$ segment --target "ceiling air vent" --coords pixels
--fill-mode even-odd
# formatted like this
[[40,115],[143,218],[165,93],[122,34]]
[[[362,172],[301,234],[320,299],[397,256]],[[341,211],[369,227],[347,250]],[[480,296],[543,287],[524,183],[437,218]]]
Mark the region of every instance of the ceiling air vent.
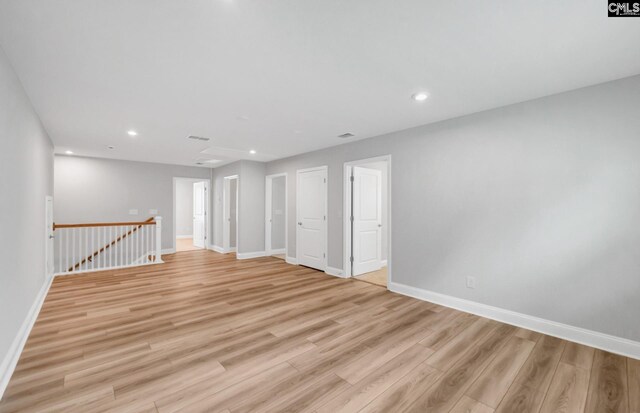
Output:
[[189,139],[201,141],[208,141],[211,139],[206,137],[202,137],[191,135],[187,137]]
[[341,139],[350,138],[354,136],[356,136],[352,133],[345,133],[337,136],[339,137],[337,138],[343,138]]

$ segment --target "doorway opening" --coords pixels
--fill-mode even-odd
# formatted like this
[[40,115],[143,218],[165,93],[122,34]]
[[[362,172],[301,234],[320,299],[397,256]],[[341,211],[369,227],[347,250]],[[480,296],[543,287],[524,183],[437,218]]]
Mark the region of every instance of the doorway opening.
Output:
[[238,216],[239,218],[238,206],[239,178],[237,174],[232,176],[224,177],[223,200],[223,253],[236,252],[238,248]]
[[345,163],[345,174],[344,215],[345,275],[359,280],[386,287],[390,281],[391,271],[391,184],[390,173],[391,155],[378,157]]
[[208,248],[209,238],[208,234],[210,226],[209,221],[209,179],[185,178],[174,178],[174,212],[173,216],[174,234],[174,250],[178,252],[199,250]]
[[287,249],[288,230],[287,219],[288,221],[287,194],[287,173],[268,175],[266,178],[265,231],[265,249],[267,256],[272,256],[284,260],[286,259]]
[[296,201],[296,255],[298,264],[320,270],[325,272],[327,265],[327,212],[328,208],[327,201],[327,165],[314,168],[297,170]]

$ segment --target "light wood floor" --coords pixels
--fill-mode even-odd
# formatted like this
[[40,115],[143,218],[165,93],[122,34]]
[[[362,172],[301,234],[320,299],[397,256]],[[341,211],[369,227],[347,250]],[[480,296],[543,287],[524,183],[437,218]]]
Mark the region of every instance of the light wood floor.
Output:
[[341,279],[271,258],[236,261],[233,256],[203,250],[165,256],[167,264],[115,271],[56,277],[0,406],[0,412],[282,412],[467,412],[638,412],[640,408],[640,362],[388,292],[380,287],[357,281]]
[[363,274],[354,278],[357,280],[368,282],[377,285],[386,287],[388,280],[388,271],[386,266],[379,270],[368,273]]
[[176,239],[176,252],[191,251],[202,250],[202,248],[197,247],[193,245],[193,239],[191,238],[185,238],[181,239]]

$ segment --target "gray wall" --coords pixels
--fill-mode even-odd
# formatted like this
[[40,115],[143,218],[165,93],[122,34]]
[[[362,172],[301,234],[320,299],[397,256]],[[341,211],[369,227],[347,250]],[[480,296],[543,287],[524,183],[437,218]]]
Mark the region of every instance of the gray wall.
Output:
[[235,175],[239,176],[238,186],[239,190],[238,211],[238,228],[237,253],[264,252],[265,248],[264,238],[265,230],[265,175],[266,163],[244,160],[213,169],[214,193],[214,234],[215,246],[223,247],[223,207],[224,177]]
[[285,228],[286,187],[286,176],[280,176],[272,179],[271,220],[271,249],[285,249]]
[[[213,245],[220,247],[223,247],[223,234],[224,206],[223,202],[224,188],[224,177],[226,177],[240,174],[240,162],[235,162],[224,166],[213,169],[213,176],[212,180],[213,190],[213,201],[214,211],[213,228],[214,240]],[[241,182],[239,186],[243,186]]]
[[239,188],[239,234],[238,253],[265,252],[265,176],[266,164],[261,162],[249,161],[241,161],[241,168]]
[[176,236],[193,236],[193,185],[195,181],[184,179],[177,180],[175,189],[176,193]]
[[[640,191],[637,186],[640,181],[640,75],[620,80],[378,137],[269,163],[266,174],[288,172],[294,178],[296,169],[325,165],[329,166],[329,265],[342,269],[342,178],[344,162],[388,154],[392,155],[391,183],[392,205],[392,279],[396,282],[633,340],[640,340],[640,301],[637,296],[640,289]],[[295,179],[289,179],[289,254],[295,257]],[[477,289],[466,289],[465,277],[476,276]]]
[[[173,178],[178,177],[210,179],[211,169],[151,163],[67,156],[55,156],[55,197],[54,202],[55,222],[60,223],[72,223],[130,221],[144,220],[154,215],[148,211],[155,208],[163,219],[162,248],[167,249],[172,248],[175,238],[173,231]],[[138,215],[129,215],[129,209],[138,209]]]
[[0,380],[2,380],[10,357],[9,350],[45,282],[45,197],[53,194],[53,146],[6,56],[0,47],[0,141],[2,145],[0,152],[0,242],[0,260],[2,267],[0,274]]

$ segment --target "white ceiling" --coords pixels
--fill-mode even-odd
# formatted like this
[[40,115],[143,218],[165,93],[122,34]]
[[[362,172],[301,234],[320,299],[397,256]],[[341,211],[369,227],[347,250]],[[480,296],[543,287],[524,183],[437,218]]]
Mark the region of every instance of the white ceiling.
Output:
[[[346,142],[335,136],[350,131],[360,139],[640,73],[640,18],[608,18],[603,0],[523,1],[323,0],[0,0],[0,43],[13,64],[59,153],[69,149],[82,155],[192,165],[199,159],[245,159],[272,160]],[[428,91],[430,99],[420,104],[409,97],[420,90]],[[186,140],[187,134],[212,138],[209,142]],[[137,129],[138,137],[128,137],[126,130]]]

